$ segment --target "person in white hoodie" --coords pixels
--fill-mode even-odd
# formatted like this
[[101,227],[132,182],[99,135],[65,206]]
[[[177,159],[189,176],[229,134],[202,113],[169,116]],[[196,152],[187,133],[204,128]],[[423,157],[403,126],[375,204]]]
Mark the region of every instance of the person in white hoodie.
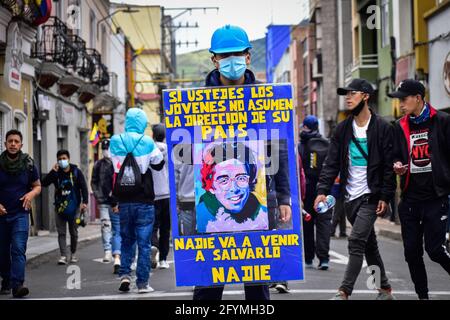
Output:
[[170,230],[170,212],[169,199],[170,195],[168,169],[168,148],[165,142],[165,128],[163,124],[157,124],[152,126],[153,138],[157,146],[163,155],[164,156],[165,164],[161,171],[152,170],[155,196],[155,222],[153,227],[152,246],[152,268],[168,269],[167,257],[169,252]]

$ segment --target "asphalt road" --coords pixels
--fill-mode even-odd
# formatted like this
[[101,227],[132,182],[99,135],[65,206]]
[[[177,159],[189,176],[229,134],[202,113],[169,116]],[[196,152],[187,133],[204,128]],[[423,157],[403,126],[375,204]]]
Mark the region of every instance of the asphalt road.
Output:
[[[170,269],[164,270],[156,269],[152,271],[150,279],[154,292],[146,294],[139,294],[134,286],[129,294],[123,294],[118,291],[119,281],[118,277],[112,273],[113,265],[101,263],[103,252],[100,239],[81,247],[78,253],[79,259],[80,282],[76,282],[70,277],[77,268],[72,266],[57,266],[56,259],[49,259],[38,265],[27,266],[26,283],[30,290],[30,296],[26,299],[65,299],[70,300],[83,299],[153,299],[176,300],[192,300],[192,287],[176,287],[175,283],[172,256],[169,257]],[[273,291],[270,299],[321,300],[327,300],[333,296],[343,277],[347,256],[347,241],[343,239],[333,239],[331,245],[331,257],[330,268],[327,272],[308,268],[305,275],[306,280],[302,282],[289,282],[290,293],[283,294]],[[401,242],[379,237],[379,245],[394,292],[397,299],[402,300],[417,300],[410,277],[409,271],[403,257],[403,250]],[[431,299],[442,300],[450,300],[450,278],[440,266],[425,257],[425,261],[428,273],[430,294]],[[376,292],[368,289],[366,283],[368,277],[365,267],[359,277],[352,299],[359,300],[373,300],[376,296]],[[223,300],[243,300],[243,285],[238,285],[226,286]],[[10,299],[10,296],[0,296],[0,299]]]

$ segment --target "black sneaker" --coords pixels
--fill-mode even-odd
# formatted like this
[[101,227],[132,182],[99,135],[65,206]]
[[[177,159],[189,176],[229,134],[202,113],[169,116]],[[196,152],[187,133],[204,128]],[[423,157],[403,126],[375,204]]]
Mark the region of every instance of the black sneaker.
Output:
[[327,261],[321,261],[318,267],[319,270],[323,270],[325,271],[329,269],[329,262]]
[[128,277],[124,277],[123,279],[122,277],[120,284],[119,291],[124,292],[129,292],[130,290],[130,279]]
[[29,289],[23,286],[20,286],[16,288],[13,288],[12,293],[14,298],[21,298],[27,296],[29,293]]
[[11,291],[11,289],[10,285],[8,281],[3,279],[1,283],[0,295],[9,295]]

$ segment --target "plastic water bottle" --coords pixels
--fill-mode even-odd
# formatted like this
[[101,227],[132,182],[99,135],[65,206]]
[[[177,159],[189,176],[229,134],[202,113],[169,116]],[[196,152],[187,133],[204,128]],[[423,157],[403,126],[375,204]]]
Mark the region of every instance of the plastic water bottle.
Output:
[[336,200],[332,195],[328,195],[325,201],[319,203],[316,211],[321,214],[326,212],[335,206],[336,202]]

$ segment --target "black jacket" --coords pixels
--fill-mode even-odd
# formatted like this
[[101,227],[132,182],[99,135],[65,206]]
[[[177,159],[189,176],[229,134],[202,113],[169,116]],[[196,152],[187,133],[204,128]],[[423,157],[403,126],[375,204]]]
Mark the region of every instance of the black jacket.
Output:
[[[276,143],[271,143],[271,141],[267,141],[265,148],[266,148],[265,153],[273,161],[278,161],[279,165],[278,172],[274,175],[266,175],[266,183],[268,203],[267,204],[269,208],[274,208],[280,205],[291,205],[291,200],[289,178],[289,171],[288,156],[287,143],[285,140],[281,140]],[[223,86],[220,80],[220,72],[216,69],[207,74],[206,83],[205,83],[207,87],[216,86]],[[258,83],[253,72],[247,69],[245,73],[245,85],[257,84]],[[279,160],[274,158],[278,156]],[[268,165],[270,168],[270,163]]]
[[91,186],[95,197],[98,203],[101,204],[110,205],[114,207],[118,202],[113,198],[112,193],[114,170],[112,160],[108,158],[103,158],[96,162],[93,168],[91,182]]
[[[438,111],[430,106],[430,113],[431,121],[429,137],[429,145],[431,157],[433,183],[436,194],[440,197],[450,195],[450,116],[444,112]],[[397,121],[394,127],[394,162],[400,161],[403,164],[410,164],[410,129],[408,116],[404,116],[403,118]],[[410,173],[409,169],[406,174],[401,177],[401,187],[403,194],[409,186]]]
[[[375,198],[387,202],[394,197],[396,187],[395,176],[393,170],[393,129],[391,125],[371,111],[372,115],[367,131],[368,151],[368,160],[367,175],[368,185]],[[351,116],[338,124],[331,139],[329,150],[320,175],[319,181],[317,186],[319,195],[326,195],[330,194],[331,189],[338,174],[340,173],[341,189],[342,194],[346,194],[346,189],[348,178],[348,170],[349,162],[348,158],[349,148],[353,133],[352,123],[355,117]]]
[[[79,168],[76,165],[70,164],[70,170],[76,178],[74,185],[77,198],[83,203],[88,205],[88,190],[86,182],[83,174]],[[54,184],[55,188],[55,201],[60,194],[61,190],[59,190],[59,183],[70,174],[65,172],[61,168],[57,172],[52,169],[41,182],[42,187],[47,187],[51,184]]]

